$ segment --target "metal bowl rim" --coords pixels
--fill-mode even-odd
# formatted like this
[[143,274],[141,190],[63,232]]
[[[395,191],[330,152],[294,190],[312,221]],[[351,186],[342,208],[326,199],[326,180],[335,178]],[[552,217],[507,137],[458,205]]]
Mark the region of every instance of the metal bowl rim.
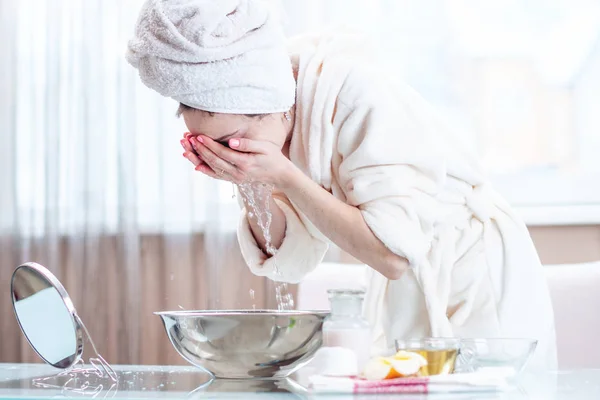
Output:
[[307,310],[284,310],[280,311],[276,310],[179,310],[175,311],[166,311],[154,312],[153,314],[158,316],[177,317],[195,317],[218,316],[249,316],[253,315],[262,316],[286,316],[293,317],[312,316],[325,317],[329,315],[331,311],[323,310],[317,310],[313,311]]

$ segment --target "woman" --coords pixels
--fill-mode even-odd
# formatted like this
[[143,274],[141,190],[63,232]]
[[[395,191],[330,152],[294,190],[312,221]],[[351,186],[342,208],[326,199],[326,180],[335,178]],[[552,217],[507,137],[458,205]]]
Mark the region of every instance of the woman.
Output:
[[173,1],[150,0],[144,5],[127,57],[147,86],[181,103],[180,111],[190,132],[181,140],[185,157],[204,175],[234,183],[261,182],[276,187],[268,200],[273,216],[269,234],[276,252],[271,255],[257,221],[244,208],[238,233],[242,254],[253,273],[279,281],[298,282],[321,262],[330,241],[372,268],[364,311],[374,327],[373,353],[390,352],[395,338],[434,336],[483,337],[526,337],[540,340],[533,364],[551,369],[556,363],[553,315],[542,267],[525,226],[489,184],[475,156],[461,143],[417,94],[384,71],[363,50],[366,46],[357,35],[346,33],[299,38],[286,46],[281,30],[262,2],[249,0]]

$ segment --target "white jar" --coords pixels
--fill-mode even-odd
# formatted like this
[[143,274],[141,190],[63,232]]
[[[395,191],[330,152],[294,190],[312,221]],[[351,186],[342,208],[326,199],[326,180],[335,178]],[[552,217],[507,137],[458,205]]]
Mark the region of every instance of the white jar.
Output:
[[361,290],[334,289],[328,291],[329,298],[331,306],[331,313],[324,322],[323,331],[323,343],[324,347],[341,347],[352,350],[356,355],[358,372],[362,372],[369,359],[372,339],[371,338],[371,327],[367,320],[362,317],[362,308],[365,292]]

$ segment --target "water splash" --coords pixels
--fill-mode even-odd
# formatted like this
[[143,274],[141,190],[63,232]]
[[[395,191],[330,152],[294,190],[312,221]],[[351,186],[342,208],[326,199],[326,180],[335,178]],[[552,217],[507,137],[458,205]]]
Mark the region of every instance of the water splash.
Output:
[[249,294],[253,304],[252,305],[252,309],[255,310],[256,310],[255,299],[255,291],[252,289],[250,289],[249,292]]
[[265,240],[265,249],[268,254],[272,256],[276,254],[277,250],[273,247],[270,230],[272,219],[272,214],[269,205],[269,201],[273,190],[273,186],[262,183],[252,182],[238,184],[240,191],[243,195],[243,199],[248,208],[248,214],[249,218],[255,218]]
[[293,310],[295,305],[294,301],[293,296],[288,290],[288,283],[280,283],[275,287],[276,293],[277,308],[279,312],[280,311]]
[[[274,187],[266,184],[254,182],[249,182],[238,185],[240,191],[243,195],[243,200],[247,208],[249,218],[255,218],[265,240],[265,249],[268,254],[272,256],[276,254],[277,250],[272,244],[270,229],[272,221],[272,214],[270,210],[269,203]],[[281,311],[294,309],[294,300],[292,295],[288,290],[288,285],[285,283],[278,283],[275,289],[276,293],[277,309]],[[278,265],[274,263],[274,274],[281,277],[281,272]],[[251,297],[254,301],[254,291],[250,290]],[[256,309],[255,304],[252,309]]]

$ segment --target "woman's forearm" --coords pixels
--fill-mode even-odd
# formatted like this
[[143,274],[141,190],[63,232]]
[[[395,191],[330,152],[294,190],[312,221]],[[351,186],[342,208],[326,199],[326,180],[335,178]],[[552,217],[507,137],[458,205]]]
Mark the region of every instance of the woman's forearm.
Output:
[[[269,209],[272,215],[271,225],[269,230],[271,238],[271,245],[277,250],[281,245],[285,236],[286,224],[286,220],[285,215],[274,200],[272,195],[269,195]],[[249,204],[245,201],[247,213],[247,216],[252,233],[257,243],[266,255],[269,255],[267,251],[267,244],[262,230],[258,223],[257,215],[250,216],[250,213],[257,214],[246,204]],[[245,198],[244,193],[240,194]]]
[[339,247],[357,259],[373,268],[389,279],[399,279],[408,266],[407,260],[389,250],[374,234],[366,223],[359,209],[341,201],[325,190],[296,168],[289,168],[288,175],[280,188],[283,192],[311,221],[320,231]]

